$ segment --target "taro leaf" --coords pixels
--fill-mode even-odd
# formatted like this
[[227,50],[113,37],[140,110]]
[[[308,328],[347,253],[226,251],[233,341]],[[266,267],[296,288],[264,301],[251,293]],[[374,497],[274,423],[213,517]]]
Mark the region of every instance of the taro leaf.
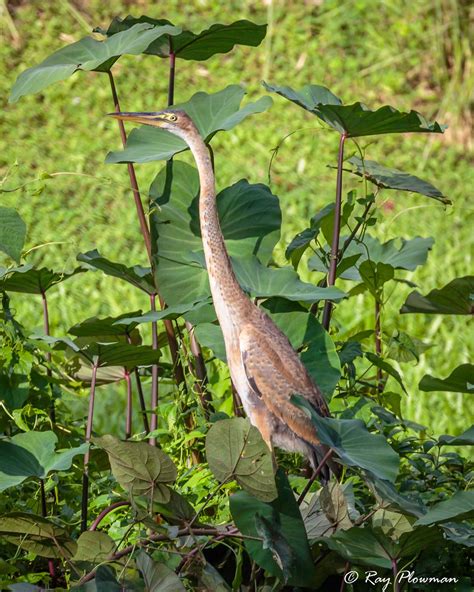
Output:
[[384,436],[369,432],[362,420],[346,419],[340,420],[319,416],[305,398],[296,394],[292,396],[292,401],[306,412],[311,419],[316,429],[321,442],[333,449],[343,462],[350,466],[357,466],[369,471],[378,478],[394,482],[399,471],[399,456],[390,446]]
[[[240,20],[228,25],[215,24],[197,34],[186,30],[172,36],[168,35],[159,38],[150,45],[143,53],[154,55],[164,58],[169,57],[171,51],[177,57],[187,60],[196,60],[203,61],[218,53],[226,53],[232,50],[235,45],[258,46],[265,37],[267,25],[258,25],[247,20]],[[145,16],[137,18],[128,15],[125,19],[114,18],[107,31],[107,35],[112,35],[129,28],[137,23],[148,23],[158,27],[162,27],[168,25],[173,26],[170,21],[163,19],[155,19]]]
[[[359,102],[349,105],[342,105],[339,99],[324,87],[306,87],[300,93],[288,87],[274,86],[263,83],[267,90],[276,93],[297,104],[315,115],[341,134],[345,133],[347,137],[356,137],[394,133],[418,132],[433,133],[443,133],[445,127],[435,122],[429,122],[419,113],[413,110],[408,113],[401,112],[390,106],[385,106],[373,111],[363,104]],[[311,88],[316,90],[311,95]]]
[[474,312],[474,276],[465,276],[453,280],[442,288],[432,290],[424,297],[417,291],[410,293],[402,307],[400,313],[451,314],[461,314],[472,315]]
[[136,325],[144,323],[155,322],[163,320],[174,320],[182,316],[186,316],[190,312],[198,310],[204,306],[209,305],[210,301],[200,301],[196,302],[191,302],[170,306],[160,311],[152,311],[136,316],[128,316],[133,313],[128,313],[117,318],[114,323],[117,329],[123,333],[124,329],[119,327],[126,325]]
[[118,366],[123,367],[130,371],[139,366],[146,366],[158,363],[161,354],[159,350],[155,350],[150,346],[137,346],[126,343],[92,343],[81,349],[81,354],[86,356],[87,360],[97,358],[99,367],[110,366]]
[[77,546],[64,529],[54,524],[46,518],[28,513],[18,512],[14,512],[0,516],[0,535],[3,539],[16,545],[20,548],[30,551],[42,557],[55,558],[70,558],[75,554]]
[[381,296],[381,292],[385,283],[393,279],[394,277],[394,268],[386,263],[376,262],[370,260],[366,260],[361,263],[359,267],[359,273],[364,284],[375,298],[376,300],[380,300]]
[[[263,112],[271,106],[272,102],[271,98],[267,96],[262,97],[253,103],[247,103],[243,108],[239,107],[245,94],[244,89],[237,85],[231,85],[223,90],[213,94],[197,92],[188,102],[172,106],[176,109],[184,110],[191,118],[196,125],[202,138],[207,142],[219,131],[225,131],[230,130],[250,115]],[[158,160],[166,160],[188,148],[187,144],[180,138],[164,130],[146,125],[133,130],[128,139],[124,150],[107,154],[106,163],[138,162],[142,163]]]
[[[191,301],[195,302],[209,297],[209,289],[206,269],[190,260],[192,253],[203,251],[199,226],[197,195],[199,191],[199,178],[195,168],[181,162],[173,162],[172,170],[167,166],[159,173],[152,186],[151,193],[160,205],[159,211],[155,210],[151,220],[152,229],[157,237],[157,249],[158,255],[156,275],[158,284],[164,299],[176,305],[187,304]],[[217,202],[221,227],[226,240],[226,246],[230,254],[236,256],[247,256],[254,254],[261,258],[265,264],[269,260],[274,247],[279,238],[281,214],[278,200],[265,185],[252,185],[242,180],[220,192],[217,198]]]
[[153,278],[149,268],[138,266],[128,267],[122,264],[113,262],[101,256],[97,250],[92,250],[77,256],[77,260],[87,264],[87,265],[100,270],[107,275],[119,278],[127,282],[140,289],[148,294],[153,294],[157,292],[153,282]]
[[79,267],[70,272],[55,272],[46,268],[35,269],[29,264],[18,267],[8,269],[5,275],[0,281],[0,291],[25,293],[32,294],[41,294],[47,291],[53,286],[74,276],[87,270]]
[[159,503],[168,503],[171,497],[169,488],[165,485],[175,481],[177,474],[176,467],[170,458],[162,451],[143,442],[123,442],[113,436],[108,435],[98,438],[93,438],[93,443],[105,450],[108,454],[112,472],[120,485],[133,496],[138,495],[153,496],[153,500]]
[[460,520],[466,518],[471,518],[474,514],[474,491],[458,491],[449,499],[438,503],[431,507],[425,515],[418,519],[415,525],[430,525],[438,523],[445,522],[455,519]]
[[0,207],[0,250],[19,263],[26,236],[26,225],[16,210],[12,208]]
[[284,473],[280,468],[277,473],[276,478],[278,497],[271,503],[262,502],[244,491],[238,492],[230,497],[230,510],[236,525],[242,534],[253,537],[262,538],[258,533],[256,518],[257,514],[272,526],[272,532],[277,532],[281,546],[285,540],[287,546],[291,551],[291,561],[284,574],[273,556],[272,551],[264,546],[264,540],[257,540],[245,539],[244,544],[251,558],[260,566],[273,575],[293,586],[308,586],[311,590],[315,574],[315,570],[301,515],[292,490]]
[[113,553],[115,549],[115,543],[107,533],[100,531],[84,531],[79,537],[77,541],[77,549],[72,561],[80,561],[91,562],[96,564],[106,561]]
[[442,524],[441,526],[447,539],[457,544],[460,544],[472,548],[474,547],[474,528],[464,523],[451,522],[447,522]]
[[201,323],[196,326],[195,331],[198,342],[202,345],[211,349],[214,354],[217,358],[226,362],[227,359],[224,340],[221,328],[218,324],[208,323]]
[[[301,359],[315,382],[326,397],[330,398],[339,379],[341,374],[340,364],[334,343],[329,335],[313,315],[305,311],[291,310],[292,307],[290,303],[286,311],[274,309],[274,313],[270,308],[269,314],[278,327],[288,338],[294,349],[299,351],[304,348]],[[271,302],[267,306],[272,307]]]
[[106,318],[91,317],[81,322],[76,324],[69,329],[68,333],[77,337],[112,336],[121,336],[130,335],[139,323],[129,319],[130,316],[141,315],[141,310],[132,312],[125,313],[116,317],[104,317]]
[[393,484],[387,481],[379,479],[371,475],[367,475],[366,480],[369,487],[379,501],[384,503],[384,507],[391,507],[405,514],[417,517],[423,516],[426,511],[424,506],[400,494]]
[[26,70],[19,75],[12,89],[9,102],[16,102],[21,96],[38,92],[54,83],[69,77],[78,70],[108,72],[120,56],[126,54],[137,55],[141,53],[156,39],[162,35],[174,35],[180,33],[181,29],[171,26],[156,27],[143,23],[135,26],[103,41],[99,41],[91,37],[86,37],[55,52],[38,65]]
[[[324,541],[330,548],[352,563],[367,565],[371,567],[391,568],[391,558],[383,543],[387,543],[389,541],[382,536],[378,537],[370,527],[362,528],[358,527],[354,527],[348,530],[341,530],[337,532],[329,538],[325,538]],[[380,542],[379,538],[383,539]]]
[[154,562],[151,557],[141,549],[135,560],[138,568],[143,578],[145,586],[145,592],[185,592],[185,588],[181,581],[174,571],[164,564]]
[[68,470],[71,466],[73,457],[80,454],[85,454],[88,448],[88,444],[83,444],[75,448],[71,448],[58,452],[54,452],[58,439],[54,432],[48,431],[42,432],[30,431],[17,434],[10,439],[0,440],[0,491],[19,484],[29,477],[46,478],[51,471],[61,471]]
[[371,363],[391,376],[396,380],[405,393],[407,392],[400,374],[392,365],[385,360],[378,356],[370,352],[366,352],[365,356]]
[[347,161],[356,168],[352,172],[358,176],[366,178],[378,187],[418,193],[425,196],[433,198],[445,204],[453,203],[443,195],[441,191],[428,182],[408,173],[395,169],[386,167],[374,161],[368,160],[363,160],[356,156],[353,156]]
[[285,583],[290,572],[293,561],[293,554],[291,548],[278,527],[278,524],[274,525],[275,520],[269,520],[257,513],[255,516],[255,526],[258,534],[262,539],[262,543],[263,549],[271,552],[273,559],[281,570]]
[[335,207],[335,203],[330,203],[324,207],[321,211],[311,218],[311,226],[296,235],[289,244],[285,252],[285,257],[290,260],[295,270],[296,270],[303,255],[313,240],[315,240],[319,233],[322,221],[329,216],[333,215]]
[[419,384],[419,389],[426,392],[439,391],[455,392],[470,393],[474,393],[474,364],[463,364],[452,371],[452,372],[446,379],[437,378],[427,374],[421,380]]
[[212,425],[206,437],[206,456],[210,469],[219,482],[223,483],[234,478],[240,486],[258,499],[264,501],[272,501],[277,497],[278,493],[276,489],[272,457],[271,453],[261,436],[257,428],[251,425],[249,420],[245,418],[233,418],[218,421]]
[[345,298],[346,294],[338,288],[332,287],[320,287],[301,281],[295,271],[291,267],[270,268],[260,263],[256,257],[248,257],[244,258],[234,258],[232,262],[239,284],[253,297],[267,298],[275,296],[280,296],[288,300],[311,303],[321,300],[329,300],[338,301]]
[[439,445],[451,445],[455,446],[462,445],[474,445],[474,426],[472,426],[464,432],[458,436],[443,435],[439,437],[438,441]]

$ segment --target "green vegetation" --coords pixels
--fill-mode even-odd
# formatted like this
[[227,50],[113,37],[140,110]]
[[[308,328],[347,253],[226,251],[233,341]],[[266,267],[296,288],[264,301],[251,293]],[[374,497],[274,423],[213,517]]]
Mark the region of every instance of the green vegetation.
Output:
[[[8,489],[0,514],[2,586],[20,582],[81,590],[250,589],[344,589],[343,573],[373,566],[392,579],[394,591],[425,588],[396,578],[406,565],[420,575],[457,575],[459,590],[468,589],[473,506],[472,465],[464,456],[474,442],[467,403],[473,384],[466,319],[472,315],[471,237],[467,197],[470,180],[468,128],[469,50],[464,33],[469,7],[462,2],[418,3],[409,23],[403,8],[360,2],[268,3],[264,11],[252,3],[231,3],[234,20],[248,18],[269,28],[243,20],[199,37],[178,27],[199,31],[219,21],[220,5],[203,3],[162,14],[147,9],[148,16],[174,21],[107,21],[124,7],[63,4],[53,10],[21,3],[3,14],[12,43],[5,48],[5,95],[13,88],[0,154],[5,155],[0,214],[1,392],[0,489]],[[313,484],[299,456],[278,453],[278,471],[258,431],[241,417],[231,391],[222,336],[211,300],[200,239],[196,197],[199,185],[193,159],[180,139],[147,126],[131,131],[125,149],[119,148],[116,122],[103,116],[114,109],[115,82],[123,111],[152,111],[177,103],[191,115],[214,155],[221,225],[239,282],[288,337],[330,404],[333,417],[324,419],[296,392],[291,401],[308,415],[333,457],[343,465],[339,480]],[[149,197],[151,240],[142,219],[139,226],[124,162],[134,163],[144,201]],[[52,51],[83,36],[100,23],[97,39],[81,41],[40,64]],[[170,307],[156,312],[160,295]],[[141,408],[131,413],[137,393]]]

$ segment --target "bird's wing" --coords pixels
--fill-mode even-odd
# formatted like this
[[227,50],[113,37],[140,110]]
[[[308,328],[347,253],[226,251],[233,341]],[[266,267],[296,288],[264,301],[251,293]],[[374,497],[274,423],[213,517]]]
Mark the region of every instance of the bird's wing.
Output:
[[[322,396],[310,381],[308,385],[306,371],[294,350],[290,347],[293,355],[290,366],[290,373],[285,366],[286,360],[282,360],[277,350],[278,343],[275,343],[274,336],[264,333],[250,324],[245,324],[239,335],[242,362],[244,367],[248,382],[253,391],[258,395],[269,410],[282,421],[298,436],[308,442],[315,445],[319,444],[314,426],[304,411],[291,402],[291,395],[299,394],[310,400]],[[321,407],[325,416],[327,407],[323,399]]]

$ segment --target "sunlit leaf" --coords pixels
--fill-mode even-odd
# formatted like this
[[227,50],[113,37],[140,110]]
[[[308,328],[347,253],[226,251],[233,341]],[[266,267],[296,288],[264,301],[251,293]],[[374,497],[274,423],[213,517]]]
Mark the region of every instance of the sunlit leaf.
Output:
[[55,285],[85,271],[85,269],[79,267],[70,272],[55,272],[46,268],[37,269],[29,264],[14,268],[8,269],[5,274],[0,280],[0,291],[25,293],[30,294],[41,294],[45,292]]
[[42,432],[30,431],[25,433],[19,433],[9,439],[0,440],[0,491],[19,484],[29,477],[46,478],[51,471],[63,471],[69,469],[75,456],[85,454],[88,448],[88,444],[83,444],[78,447],[56,452],[55,450],[58,439],[54,432],[48,431]]
[[108,72],[112,66],[120,56],[126,54],[137,55],[141,53],[155,40],[162,35],[174,35],[180,33],[181,29],[172,26],[154,27],[146,23],[134,25],[129,29],[102,41],[90,37],[86,37],[55,52],[38,65],[23,71],[18,77],[12,89],[9,101],[16,102],[21,96],[38,92],[54,83],[69,77],[78,70]]
[[[247,20],[240,20],[228,25],[220,24],[215,24],[197,34],[187,30],[178,33],[166,34],[151,43],[144,53],[165,58],[172,53],[177,57],[182,59],[203,61],[218,53],[226,53],[232,50],[235,45],[258,46],[265,37],[267,25],[258,25]],[[118,32],[125,30],[138,23],[148,23],[160,28],[167,26],[175,28],[170,21],[163,19],[155,19],[145,16],[137,17],[128,16],[124,19],[114,18],[106,32],[109,35],[114,35]]]
[[355,168],[351,171],[358,176],[366,178],[378,187],[418,193],[425,196],[433,198],[445,204],[451,204],[452,202],[444,196],[442,192],[430,183],[421,179],[414,175],[392,168],[386,167],[374,161],[368,160],[363,160],[356,156],[352,156],[347,162],[351,164]]
[[400,311],[402,314],[407,313],[442,314],[472,315],[474,312],[474,276],[465,276],[460,278],[456,278],[440,289],[435,289],[431,291],[424,297],[417,291],[410,293]]
[[359,102],[349,105],[342,105],[339,99],[324,87],[310,86],[304,87],[299,93],[288,87],[264,84],[266,90],[277,93],[315,115],[338,132],[349,137],[356,137],[394,133],[418,132],[431,133],[442,133],[446,127],[434,122],[429,122],[419,113],[413,110],[408,113],[401,112],[390,106],[384,106],[374,111],[370,110],[367,106]]
[[[202,138],[207,142],[219,131],[225,131],[230,130],[250,115],[264,111],[270,107],[272,103],[271,97],[266,96],[262,97],[255,102],[246,104],[242,109],[240,105],[245,94],[244,89],[237,85],[231,85],[221,91],[211,94],[201,92],[195,93],[188,102],[175,105],[172,108],[183,110],[188,114],[196,125]],[[128,139],[124,151],[111,152],[107,155],[106,162],[111,163],[137,162],[141,163],[159,160],[166,160],[178,153],[188,149],[187,144],[179,137],[165,130],[146,125],[132,131]]]
[[206,455],[209,467],[218,481],[223,482],[234,479],[238,482],[241,487],[257,498],[264,501],[273,501],[277,496],[274,474],[272,456],[258,429],[251,425],[249,419],[239,418],[219,420],[212,425],[206,437]]
[[12,208],[0,207],[0,251],[6,254],[19,263],[26,236],[26,225],[16,210]]
[[463,364],[452,371],[452,372],[446,379],[437,378],[427,374],[421,380],[419,384],[419,389],[426,392],[439,391],[456,392],[469,393],[474,394],[474,364]]

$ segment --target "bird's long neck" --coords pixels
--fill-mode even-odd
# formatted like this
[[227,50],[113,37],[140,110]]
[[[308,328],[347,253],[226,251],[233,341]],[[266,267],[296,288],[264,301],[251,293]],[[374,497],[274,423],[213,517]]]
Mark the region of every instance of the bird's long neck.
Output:
[[196,132],[191,139],[186,139],[195,159],[199,174],[200,184],[199,210],[201,234],[211,290],[218,317],[230,310],[233,315],[244,314],[249,302],[247,297],[238,283],[226,248],[219,220],[216,199],[215,181],[210,152],[201,137]]

